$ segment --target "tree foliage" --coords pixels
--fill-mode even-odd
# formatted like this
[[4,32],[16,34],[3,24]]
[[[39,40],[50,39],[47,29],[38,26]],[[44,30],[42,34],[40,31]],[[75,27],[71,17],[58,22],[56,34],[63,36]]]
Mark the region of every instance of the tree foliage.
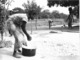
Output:
[[49,12],[49,10],[45,10],[41,12],[39,16],[42,20],[43,19],[46,18],[44,19],[50,18],[52,19],[57,18],[55,19],[59,18],[66,19],[67,17],[67,15],[63,13],[58,13],[60,12],[56,10],[52,12]]
[[1,3],[4,4],[5,4],[7,0],[0,0]]
[[25,11],[28,15],[29,20],[30,19],[34,19],[34,17],[38,16],[41,11],[42,8],[39,6],[33,1],[30,3],[28,0],[26,5],[26,3],[23,4],[24,9],[25,7]]
[[73,11],[74,13],[73,14],[77,16],[79,19],[79,0],[48,0],[48,6],[50,7],[55,5],[59,6],[58,5],[66,7],[69,6],[73,6],[74,7]]
[[78,19],[79,17],[79,5],[77,6],[75,6],[73,10],[74,14]]
[[45,10],[41,12],[39,16],[41,17],[39,18],[49,18],[50,16],[50,14],[49,10]]
[[55,18],[60,18],[60,13],[59,12],[55,10],[56,11],[54,11],[50,14]]
[[48,6],[54,6],[55,4],[58,5],[66,7],[69,6],[75,6],[79,5],[79,0],[48,0]]

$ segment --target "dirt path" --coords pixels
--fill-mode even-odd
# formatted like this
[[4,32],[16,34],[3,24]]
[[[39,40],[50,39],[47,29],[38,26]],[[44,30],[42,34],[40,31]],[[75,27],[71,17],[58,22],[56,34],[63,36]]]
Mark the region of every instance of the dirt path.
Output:
[[13,57],[12,54],[13,50],[13,46],[12,48],[0,48],[0,60],[7,60],[5,59],[10,60],[26,60],[24,59],[29,60],[80,60],[79,43],[80,43],[79,38],[79,33],[75,33],[63,32],[57,31],[57,33],[54,31],[46,30],[48,31],[44,30],[45,31],[41,30],[39,31],[35,31],[31,34],[32,36],[32,41],[31,41],[34,46],[36,46],[36,55],[32,57],[26,57],[22,56],[22,58],[18,59]]

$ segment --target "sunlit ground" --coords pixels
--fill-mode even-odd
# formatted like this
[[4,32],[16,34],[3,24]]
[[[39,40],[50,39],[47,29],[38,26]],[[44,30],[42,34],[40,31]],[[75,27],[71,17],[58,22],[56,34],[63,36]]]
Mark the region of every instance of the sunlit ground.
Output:
[[[11,55],[13,54],[13,48],[14,50],[13,46],[9,48],[0,48],[0,60],[26,60],[24,59],[29,60],[80,60],[80,52],[79,48],[80,48],[79,30],[79,26],[75,26],[71,29],[68,29],[66,25],[66,27],[63,27],[63,25],[57,25],[56,27],[56,24],[61,24],[61,22],[57,23],[53,23],[53,25],[50,30],[48,26],[48,21],[46,20],[40,20],[39,22],[38,20],[37,27],[37,31],[36,28],[35,21],[33,21],[32,26],[32,28],[31,27],[31,22],[29,22],[27,26],[28,32],[32,37],[32,41],[27,43],[28,45],[32,45],[36,47],[36,55],[32,57],[27,57],[26,55],[26,57],[21,55],[22,58],[18,59],[19,58],[15,58]],[[14,39],[13,35],[12,37],[10,37],[6,35],[4,35],[4,40],[7,41],[12,41],[14,44]],[[23,38],[20,34],[19,36],[22,41],[24,37]],[[31,32],[31,28],[32,30]]]
[[[19,59],[20,60],[26,60],[24,59],[29,60],[80,60],[80,53],[79,46],[80,48],[79,44],[80,46],[79,42],[80,44],[79,37],[79,32],[69,32],[72,30],[66,31],[63,29],[63,31],[61,30],[56,30],[50,29],[52,30],[40,30],[32,31],[32,33],[31,35],[31,31],[28,31],[31,36],[32,36],[32,39],[31,44],[34,46],[36,46],[36,55],[32,57],[26,57],[21,55],[22,58]],[[13,51],[13,47],[9,48],[0,48],[0,60],[7,60],[5,59],[10,60],[18,60],[18,59],[19,58],[14,58],[12,55]],[[14,43],[14,38],[12,37],[5,37],[4,40],[12,40]],[[29,41],[28,44],[30,43]]]

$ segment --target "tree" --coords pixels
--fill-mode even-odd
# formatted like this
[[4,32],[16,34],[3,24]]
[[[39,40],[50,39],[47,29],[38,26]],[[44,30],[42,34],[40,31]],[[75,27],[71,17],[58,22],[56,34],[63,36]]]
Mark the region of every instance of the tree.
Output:
[[[34,20],[34,18],[39,18],[37,17],[39,17],[39,13],[40,13],[42,8],[39,6],[33,1],[30,3],[30,1],[27,1],[27,3],[24,3],[23,6],[25,8],[25,12],[28,16],[29,21],[30,20]],[[37,30],[37,19],[36,19],[35,24]],[[31,34],[32,32],[32,25],[31,26]],[[32,21],[30,22],[32,23]]]
[[51,18],[60,18],[67,19],[67,15],[62,13],[58,13],[60,12],[56,10],[55,11],[49,12],[49,10],[44,10],[40,13],[40,17],[41,19],[46,18],[44,19]]
[[67,7],[68,6],[75,6],[79,5],[79,0],[48,0],[48,6],[50,6],[50,7],[55,5],[56,3],[58,5]]
[[[1,36],[1,40],[3,40],[3,36],[4,26],[4,22],[6,19],[7,14],[8,16],[8,8],[11,3],[13,0],[0,0],[0,30]],[[4,6],[7,5],[7,8]]]
[[0,0],[1,3],[4,4],[5,4],[7,0]]
[[50,17],[50,13],[49,10],[45,10],[40,13],[40,18],[49,18]]
[[67,19],[68,15],[64,14],[65,13],[60,13],[60,18],[65,19]]
[[77,6],[75,6],[73,10],[74,11],[74,15],[78,16],[76,17],[79,18],[79,5]]
[[26,3],[23,4],[24,9],[25,7],[25,11],[28,15],[29,20],[30,19],[34,19],[34,17],[37,17],[41,11],[42,8],[39,6],[33,1],[30,3],[28,0],[26,5]]
[[[50,7],[56,5],[58,6],[59,5],[63,7],[64,6],[65,7],[69,6],[70,7],[74,7],[74,8],[77,6],[78,8],[76,8],[76,12],[77,11],[76,13],[75,11],[75,9],[74,10],[73,12],[75,12],[75,13],[73,13],[74,14],[78,17],[79,17],[79,0],[48,0],[48,6]],[[70,18],[68,24],[69,23],[71,24],[67,26],[71,28],[70,25],[71,27],[72,22],[70,20],[73,20],[71,19]]]
[[52,16],[55,18],[60,18],[60,14],[58,10],[57,12],[56,10],[52,12]]

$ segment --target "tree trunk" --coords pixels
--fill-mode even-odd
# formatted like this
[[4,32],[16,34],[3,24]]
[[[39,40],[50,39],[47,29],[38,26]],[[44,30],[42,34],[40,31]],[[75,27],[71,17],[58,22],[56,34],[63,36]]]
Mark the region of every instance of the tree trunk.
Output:
[[32,33],[32,19],[30,19],[31,21],[31,35]]
[[1,39],[3,42],[3,31],[1,31]]
[[3,20],[1,16],[0,19],[1,17],[0,22],[0,29],[1,39],[3,42]]
[[69,15],[68,27],[68,28],[72,28],[72,26],[73,16],[71,15]]
[[37,18],[35,21],[35,26],[37,31]]
[[68,28],[72,28],[72,22],[69,21],[68,24]]
[[49,29],[51,29],[51,26],[52,22],[50,21],[48,21],[49,25]]

